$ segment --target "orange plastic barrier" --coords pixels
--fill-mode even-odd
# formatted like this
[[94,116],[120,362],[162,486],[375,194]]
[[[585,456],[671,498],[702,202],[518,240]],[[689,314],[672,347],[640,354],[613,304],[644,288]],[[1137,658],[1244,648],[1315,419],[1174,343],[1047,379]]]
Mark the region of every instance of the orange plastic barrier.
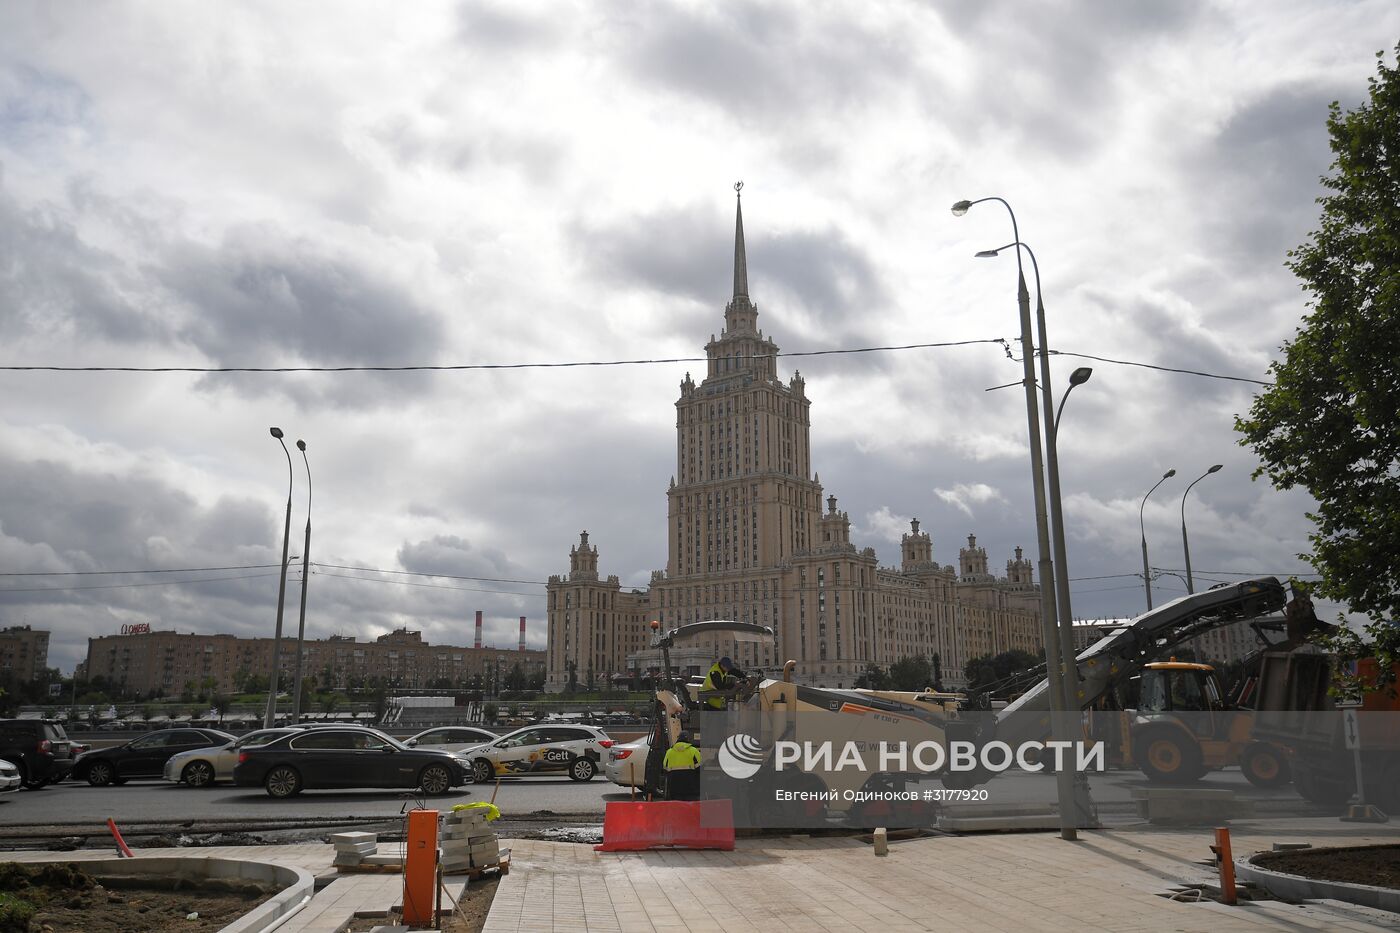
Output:
[[403,880],[403,916],[405,924],[414,925],[435,923],[435,894],[437,886],[437,845],[438,811],[418,809],[408,813]]
[[133,854],[128,847],[120,833],[113,818],[107,818],[107,825],[116,842],[118,849],[118,857],[133,858]]
[[664,847],[733,850],[735,837],[732,804],[728,799],[695,801],[610,801],[606,803],[602,844],[595,846],[595,851],[632,851]]

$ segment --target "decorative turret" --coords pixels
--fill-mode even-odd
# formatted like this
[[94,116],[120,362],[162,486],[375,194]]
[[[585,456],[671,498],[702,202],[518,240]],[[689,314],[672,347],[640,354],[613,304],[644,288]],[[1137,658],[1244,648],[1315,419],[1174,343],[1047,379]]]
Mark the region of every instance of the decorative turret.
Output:
[[993,578],[988,570],[988,560],[985,548],[977,547],[975,535],[969,534],[967,546],[959,550],[960,578],[968,582],[991,582]]
[[847,512],[837,510],[837,498],[833,495],[827,497],[828,511],[821,517],[820,540],[820,546],[824,548],[854,549],[850,542],[850,523]]
[[910,532],[903,535],[901,541],[902,569],[906,572],[922,569],[937,569],[937,565],[933,563],[931,539],[927,532],[921,532],[919,519],[915,518],[910,521]]
[[598,552],[596,546],[590,547],[588,543],[588,534],[586,530],[581,533],[579,544],[571,548],[570,555],[571,568],[570,573],[570,580],[586,581],[590,580],[595,582],[598,578],[597,566],[598,562]]
[[1007,582],[1011,584],[1033,585],[1033,574],[1031,561],[1023,557],[1023,548],[1018,546],[1014,550],[1014,558],[1007,561]]

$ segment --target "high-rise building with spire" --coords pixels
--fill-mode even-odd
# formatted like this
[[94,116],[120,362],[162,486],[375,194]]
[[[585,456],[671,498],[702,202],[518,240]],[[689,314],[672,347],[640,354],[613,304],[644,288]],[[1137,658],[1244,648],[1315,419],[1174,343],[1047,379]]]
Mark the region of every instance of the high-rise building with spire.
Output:
[[630,678],[660,666],[659,657],[645,648],[652,618],[666,627],[709,619],[734,619],[772,626],[777,636],[775,647],[717,641],[671,655],[683,674],[699,672],[723,652],[747,667],[770,667],[795,658],[800,682],[848,687],[869,664],[886,666],[905,656],[938,657],[944,686],[958,686],[966,660],[1011,649],[1039,650],[1039,594],[1018,547],[1004,580],[988,572],[987,554],[970,534],[957,570],[934,561],[930,536],[915,519],[902,541],[900,568],[880,568],[873,548],[858,549],[850,540],[850,520],[833,495],[826,497],[810,458],[810,403],[800,371],[783,382],[777,371],[778,346],[758,328],[758,309],[749,296],[742,202],[737,200],[733,294],[725,309],[723,330],[706,344],[707,370],[700,384],[686,373],[676,405],[677,463],[668,491],[667,569],[653,572],[650,590],[622,592],[617,576],[598,580],[598,552],[585,531],[571,553],[570,574],[550,577],[548,592],[548,690]]

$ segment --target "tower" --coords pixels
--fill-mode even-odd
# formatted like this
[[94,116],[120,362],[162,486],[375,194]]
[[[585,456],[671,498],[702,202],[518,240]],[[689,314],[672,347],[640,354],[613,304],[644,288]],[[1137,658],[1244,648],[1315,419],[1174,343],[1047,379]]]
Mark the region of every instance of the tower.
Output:
[[[809,404],[800,372],[784,384],[776,375],[777,346],[757,328],[758,307],[750,300],[739,182],[736,187],[736,213],[733,294],[725,309],[723,330],[706,345],[707,373],[698,386],[687,372],[677,404],[677,464],[675,480],[668,491],[668,578],[672,581],[774,567],[794,553],[814,546],[820,519],[821,485],[810,475]],[[696,618],[736,618],[739,614],[714,616],[696,614]]]
[[967,546],[959,550],[960,579],[965,582],[990,582],[994,580],[988,570],[988,560],[985,548],[977,546],[975,535],[969,533]]
[[933,563],[931,538],[927,532],[921,532],[919,519],[915,518],[910,521],[910,532],[902,536],[901,541],[902,571],[909,572],[922,569],[938,569]]

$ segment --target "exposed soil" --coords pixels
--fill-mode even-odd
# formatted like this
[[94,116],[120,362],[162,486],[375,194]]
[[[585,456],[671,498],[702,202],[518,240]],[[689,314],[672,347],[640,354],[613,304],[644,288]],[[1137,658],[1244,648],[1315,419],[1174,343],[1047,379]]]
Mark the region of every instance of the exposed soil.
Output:
[[130,933],[137,930],[152,933],[217,931],[268,898],[277,889],[240,880],[204,879],[196,883],[159,879],[118,879],[98,880],[74,863],[22,864],[0,862],[0,933]]
[[[444,920],[441,927],[443,933],[482,933],[499,880],[498,875],[471,882],[464,891],[453,914]],[[365,933],[392,921],[383,917],[373,918],[355,918],[345,929],[345,933]],[[444,896],[443,908],[451,908],[451,902]]]
[[1351,847],[1288,851],[1263,854],[1252,861],[1261,868],[1321,880],[1400,889],[1400,845],[1374,845]]

